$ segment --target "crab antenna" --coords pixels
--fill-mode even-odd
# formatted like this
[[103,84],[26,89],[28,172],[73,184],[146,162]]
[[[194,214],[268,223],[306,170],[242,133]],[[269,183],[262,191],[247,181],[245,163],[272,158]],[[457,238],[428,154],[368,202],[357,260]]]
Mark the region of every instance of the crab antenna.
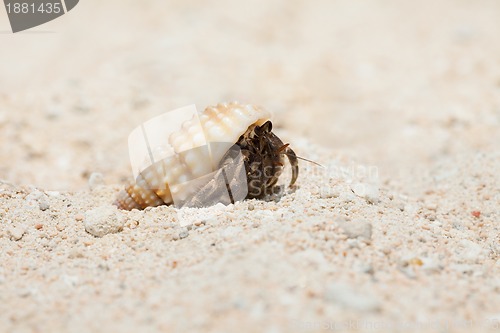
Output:
[[[318,163],[313,161],[299,156],[294,156],[298,159],[306,161],[321,167],[324,168],[326,167]],[[282,153],[288,156],[289,154],[285,152]]]

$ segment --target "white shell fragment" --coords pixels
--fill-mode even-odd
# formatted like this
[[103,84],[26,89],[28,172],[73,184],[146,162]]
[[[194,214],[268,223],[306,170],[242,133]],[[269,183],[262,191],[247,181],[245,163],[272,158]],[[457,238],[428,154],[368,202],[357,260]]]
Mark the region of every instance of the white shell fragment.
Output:
[[[130,135],[129,142],[132,166],[136,175],[136,181],[118,194],[115,204],[120,208],[130,210],[165,204],[173,204],[178,205],[184,202],[200,189],[202,177],[208,181],[222,176],[217,169],[219,163],[224,155],[237,141],[252,124],[261,125],[270,118],[270,113],[254,105],[243,105],[233,102],[207,107],[201,114],[193,113],[191,118],[184,121],[174,131],[168,129],[173,123],[178,122],[180,111],[187,115],[195,107],[186,107],[150,120]],[[139,159],[143,163],[136,163]]]

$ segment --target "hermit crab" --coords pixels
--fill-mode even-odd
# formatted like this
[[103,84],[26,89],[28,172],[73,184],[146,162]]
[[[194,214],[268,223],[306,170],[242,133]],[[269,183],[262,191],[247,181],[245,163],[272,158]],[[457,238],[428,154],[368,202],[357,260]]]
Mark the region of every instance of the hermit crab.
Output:
[[[158,159],[140,171],[134,181],[118,193],[115,204],[118,208],[127,210],[173,204],[177,207],[204,207],[221,202],[226,204],[247,198],[262,199],[276,191],[278,187],[278,180],[285,166],[285,156],[288,160],[291,168],[290,188],[295,184],[299,173],[298,158],[293,150],[272,132],[272,125],[269,112],[255,105],[243,105],[236,102],[230,102],[208,107],[195,118],[185,121],[180,128],[165,138],[169,144],[167,157]],[[224,197],[223,192],[229,194]]]

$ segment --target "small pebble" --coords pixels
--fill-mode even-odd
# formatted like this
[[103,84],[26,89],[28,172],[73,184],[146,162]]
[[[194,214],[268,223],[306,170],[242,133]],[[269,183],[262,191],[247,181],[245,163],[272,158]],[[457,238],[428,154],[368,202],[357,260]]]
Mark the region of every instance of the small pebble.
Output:
[[39,208],[41,211],[45,211],[50,208],[49,202],[48,201],[45,195],[44,197],[42,197],[38,200]]
[[85,214],[84,222],[85,230],[89,233],[97,237],[102,237],[107,234],[116,233],[122,230],[124,225],[125,219],[124,215],[114,206],[110,205],[108,206],[103,206],[87,211]]
[[8,231],[10,235],[10,239],[15,241],[19,241],[22,238],[26,231],[26,227],[22,225],[18,225],[18,226],[9,228]]
[[350,191],[346,191],[348,192],[342,192],[339,197],[340,200],[345,203],[349,203],[353,201],[356,197],[354,193]]
[[363,238],[368,240],[371,239],[372,233],[372,226],[370,223],[361,221],[345,221],[341,220],[338,221],[339,227],[343,230],[345,235],[349,238]]
[[40,210],[44,211],[50,208],[47,195],[41,191],[36,189],[31,192],[31,193],[27,195],[25,199],[32,205],[35,206],[37,203]]
[[363,183],[355,183],[351,185],[351,190],[358,196],[363,198],[368,202],[374,204],[379,202],[379,187],[373,184]]
[[437,203],[433,202],[426,202],[426,206],[425,204],[426,209],[434,211],[438,210],[437,209]]
[[93,172],[90,176],[88,181],[89,187],[91,191],[96,189],[97,187],[105,185],[104,178],[102,174],[97,172]]
[[180,238],[178,239],[183,239],[188,237],[189,236],[189,232],[187,230],[185,231],[180,232],[178,236]]

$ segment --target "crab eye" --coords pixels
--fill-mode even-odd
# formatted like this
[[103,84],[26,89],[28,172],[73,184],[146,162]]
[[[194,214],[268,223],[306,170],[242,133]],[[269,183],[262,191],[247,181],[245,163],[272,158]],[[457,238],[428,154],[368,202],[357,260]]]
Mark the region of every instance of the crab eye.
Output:
[[272,130],[272,122],[270,121],[268,121],[264,123],[261,127],[264,132],[271,132]]

